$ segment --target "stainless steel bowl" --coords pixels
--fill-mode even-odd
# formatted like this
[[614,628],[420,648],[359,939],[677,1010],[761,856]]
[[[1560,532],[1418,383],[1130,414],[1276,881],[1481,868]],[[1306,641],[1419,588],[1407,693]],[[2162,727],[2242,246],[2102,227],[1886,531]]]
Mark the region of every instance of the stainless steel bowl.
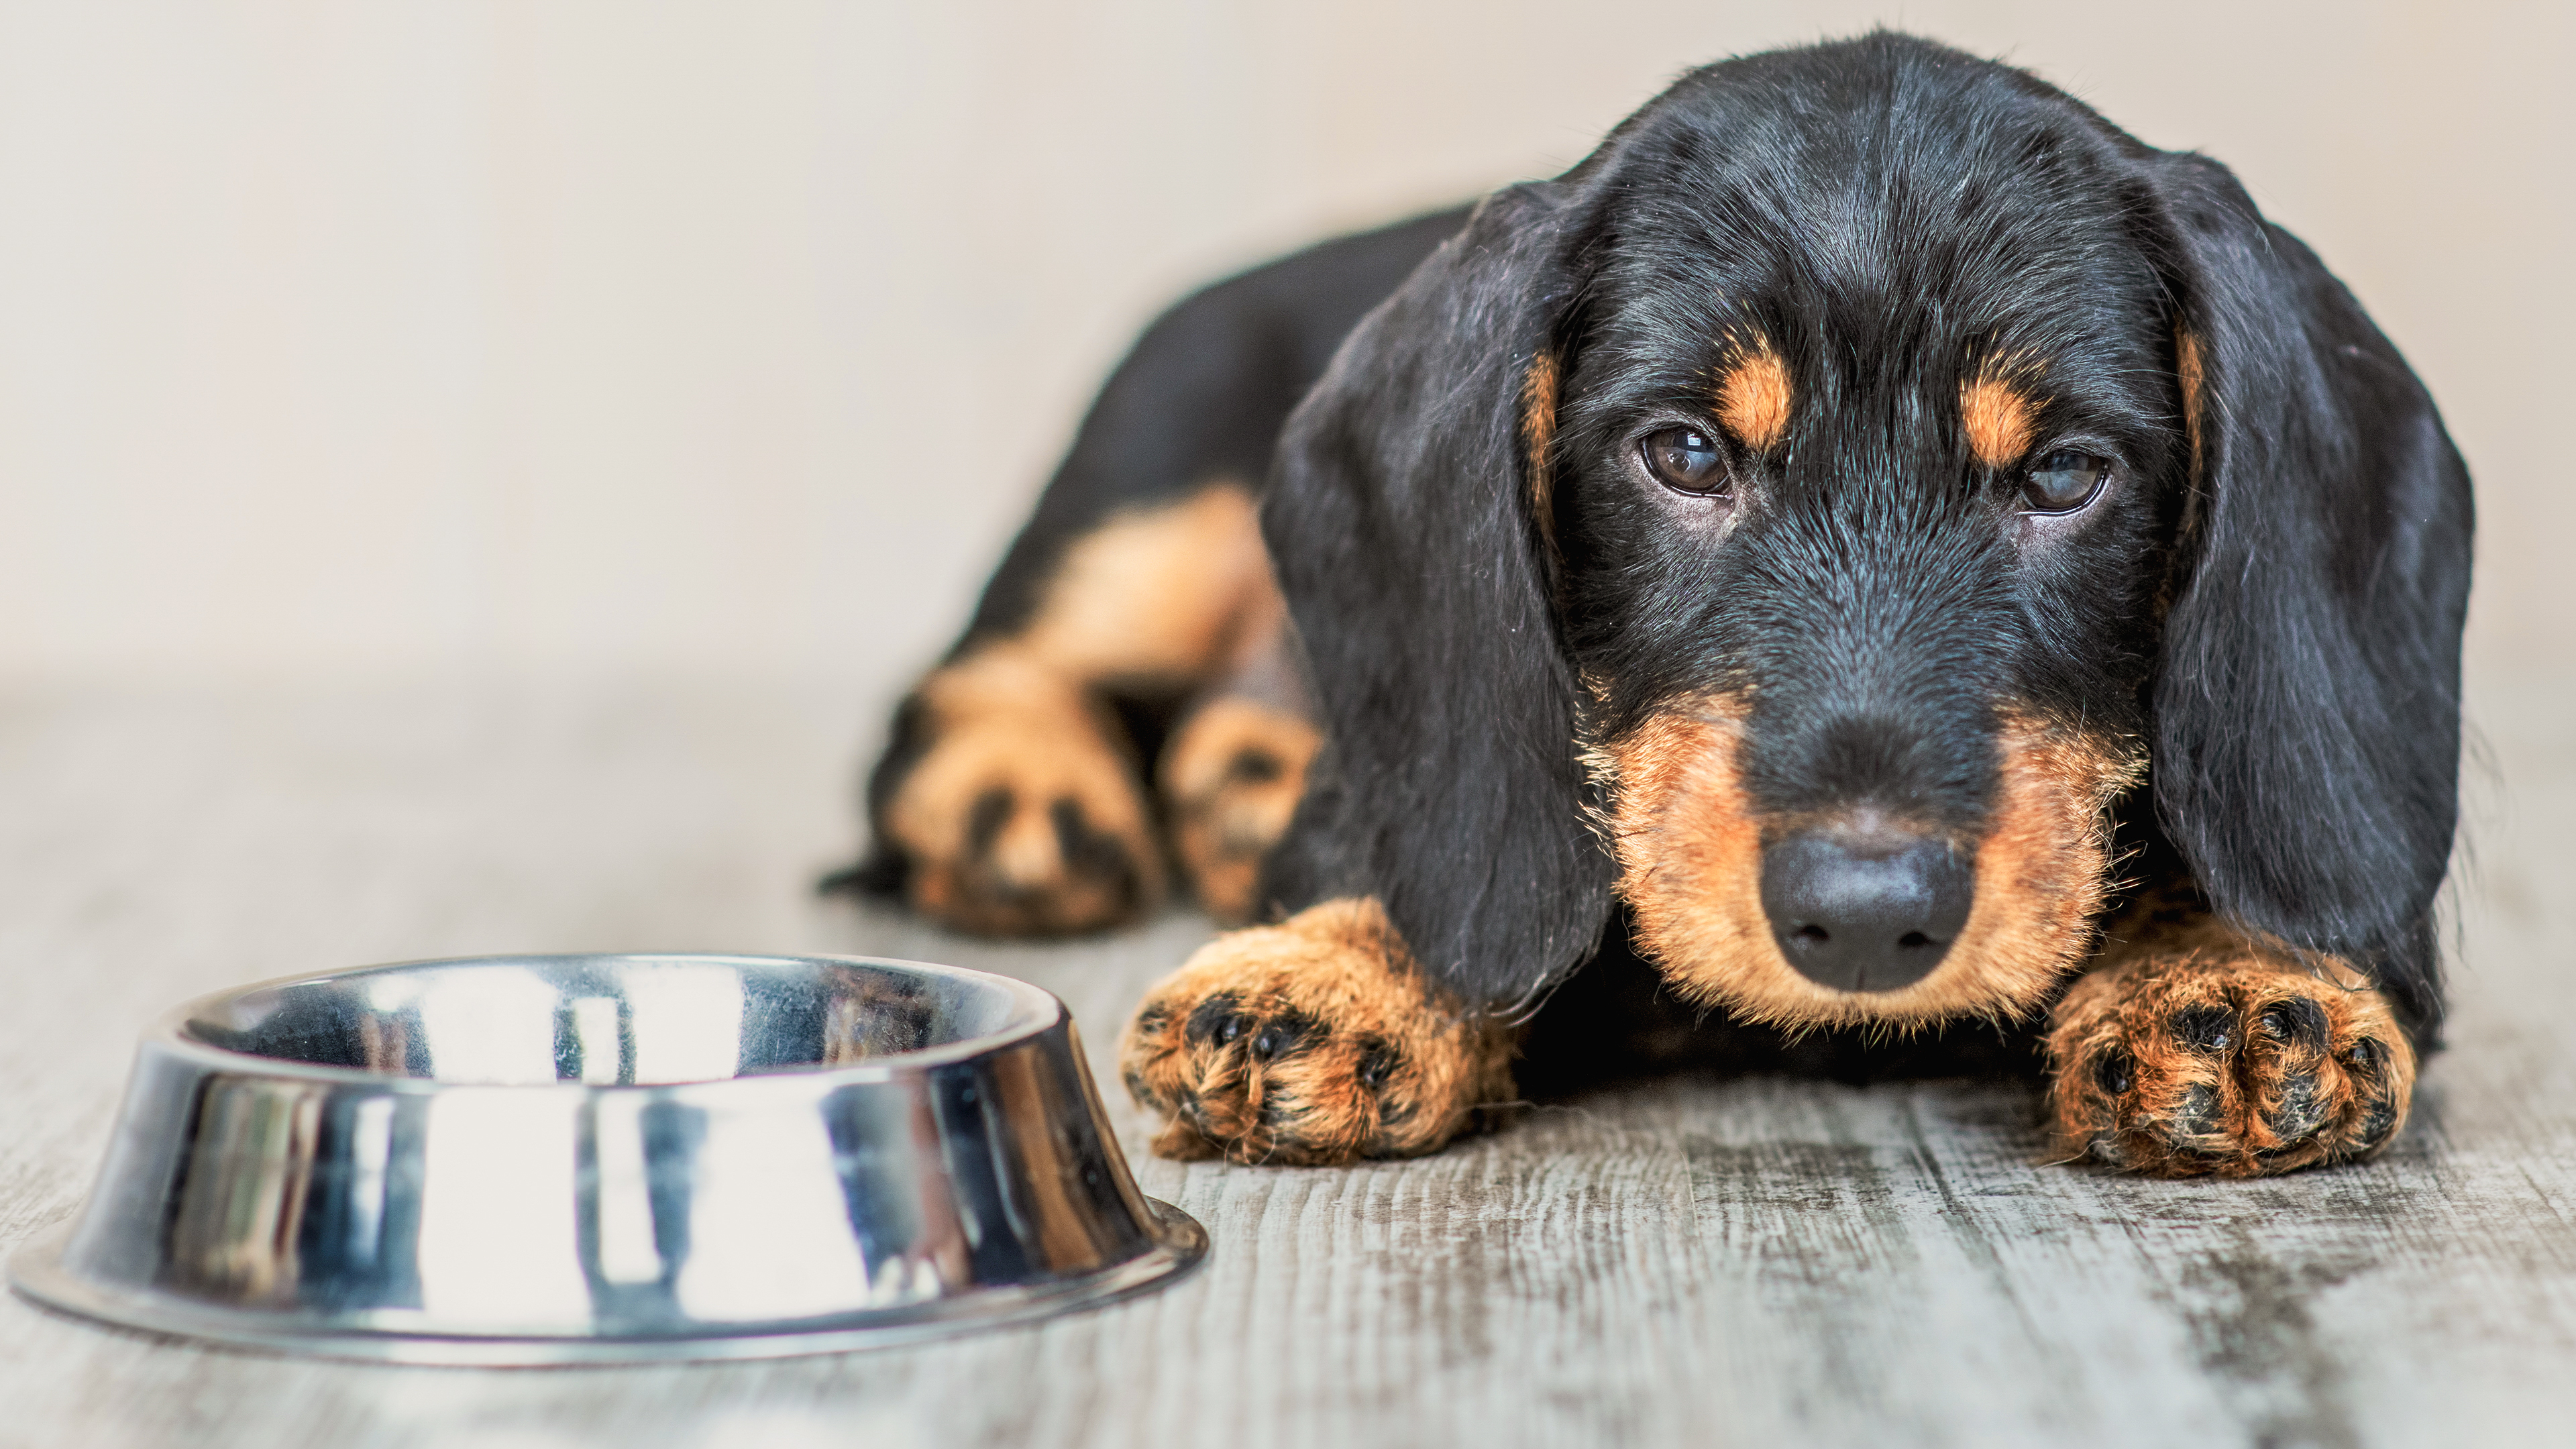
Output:
[[1140,1195],[1111,1134],[1067,1012],[1051,993],[1014,980],[936,965],[857,958],[593,955],[476,958],[401,964],[238,989],[179,1007],[145,1035],[97,1188],[69,1228],[22,1251],[10,1266],[18,1290],[48,1305],[139,1329],[339,1357],[449,1363],[535,1363],[764,1356],[863,1346],[1051,1315],[1168,1283],[1204,1256],[1205,1233],[1180,1211]]

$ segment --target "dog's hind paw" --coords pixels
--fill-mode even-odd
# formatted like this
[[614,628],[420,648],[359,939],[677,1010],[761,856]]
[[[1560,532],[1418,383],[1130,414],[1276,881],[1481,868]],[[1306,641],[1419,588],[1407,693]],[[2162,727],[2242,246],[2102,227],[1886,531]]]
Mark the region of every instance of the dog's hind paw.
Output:
[[2048,1043],[2053,1130],[2064,1153],[2155,1176],[2262,1177],[2367,1156],[2391,1139],[2408,1115],[2416,1055],[2381,994],[2348,968],[2330,963],[2316,970],[2258,954],[2195,952],[2134,960],[2097,971],[2077,982],[2057,1008]]
[[1171,1118],[1152,1146],[1162,1156],[1301,1165],[1341,1164],[1363,1158],[1412,1156],[1438,1149],[1512,1096],[1510,1030],[1444,1002],[1420,978],[1374,900],[1334,900],[1278,924],[1219,936],[1149,994],[1121,1037],[1121,1075],[1136,1101]]
[[1203,905],[1221,924],[1240,925],[1258,914],[1257,886],[1262,859],[1286,830],[1303,793],[1307,768],[1321,741],[1318,730],[1302,718],[1243,699],[1221,698],[1199,709],[1178,730],[1161,763],[1160,782],[1170,810],[1175,848]]
[[1007,936],[1069,934],[1121,925],[1150,911],[1162,894],[1162,858],[1136,772],[1117,742],[1106,711],[1077,685],[1027,660],[997,653],[955,664],[926,680],[918,696],[928,734],[924,749],[894,789],[883,810],[879,831],[904,859],[904,889],[915,908],[949,926],[974,933]]

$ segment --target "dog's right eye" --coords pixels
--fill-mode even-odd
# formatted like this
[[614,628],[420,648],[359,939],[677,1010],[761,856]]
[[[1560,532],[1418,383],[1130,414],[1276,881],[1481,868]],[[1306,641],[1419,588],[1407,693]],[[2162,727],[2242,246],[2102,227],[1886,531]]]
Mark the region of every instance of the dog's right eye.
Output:
[[1660,483],[1677,491],[1704,496],[1722,491],[1729,481],[1724,456],[1715,439],[1693,428],[1677,426],[1661,429],[1647,436],[1639,446],[1648,469]]
[[2100,491],[2112,468],[2108,460],[2092,454],[2060,448],[2049,453],[2025,472],[2019,489],[2028,511],[2052,514],[2078,511]]

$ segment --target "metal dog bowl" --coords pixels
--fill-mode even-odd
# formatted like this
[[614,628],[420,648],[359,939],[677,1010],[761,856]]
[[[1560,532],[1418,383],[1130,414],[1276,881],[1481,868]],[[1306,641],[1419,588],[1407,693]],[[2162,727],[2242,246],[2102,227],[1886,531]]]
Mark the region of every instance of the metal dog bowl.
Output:
[[1206,1235],[1185,1213],[1141,1196],[1108,1128],[1067,1012],[1053,995],[1022,982],[943,966],[852,958],[598,955],[479,958],[402,964],[236,989],[178,1008],[145,1035],[97,1188],[73,1224],[16,1256],[14,1286],[40,1302],[121,1325],[258,1347],[378,1360],[526,1364],[785,1355],[901,1341],[1085,1308],[1171,1281],[1204,1256]]

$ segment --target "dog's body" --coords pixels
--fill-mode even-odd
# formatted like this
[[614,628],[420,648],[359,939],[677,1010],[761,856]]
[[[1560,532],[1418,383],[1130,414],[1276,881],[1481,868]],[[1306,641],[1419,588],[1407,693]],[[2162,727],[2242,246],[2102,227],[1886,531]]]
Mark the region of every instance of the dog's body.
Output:
[[[1681,80],[1561,179],[1502,191],[1476,209],[1333,243],[1202,293],[1159,322],[1112,380],[958,646],[905,705],[869,793],[880,853],[865,875],[965,929],[1038,934],[1116,925],[1160,898],[1170,848],[1212,912],[1258,925],[1219,938],[1147,998],[1121,1048],[1130,1090],[1171,1117],[1163,1152],[1310,1163],[1432,1150],[1513,1091],[1516,1049],[1569,1058],[1644,1050],[1599,1024],[1602,1000],[1662,996],[1723,1018],[1711,1041],[1762,1029],[1867,1044],[1960,1020],[2041,1021],[2057,1132],[2070,1152],[2153,1173],[2257,1175],[2367,1154],[2395,1133],[2441,1012],[2431,915],[2455,824],[2458,644],[2468,577],[2469,481],[2422,387],[2342,288],[2211,161],[2149,150],[2030,76],[1895,35],[1712,65]],[[1650,1057],[1686,1051],[1689,1015],[1657,1028]]]

